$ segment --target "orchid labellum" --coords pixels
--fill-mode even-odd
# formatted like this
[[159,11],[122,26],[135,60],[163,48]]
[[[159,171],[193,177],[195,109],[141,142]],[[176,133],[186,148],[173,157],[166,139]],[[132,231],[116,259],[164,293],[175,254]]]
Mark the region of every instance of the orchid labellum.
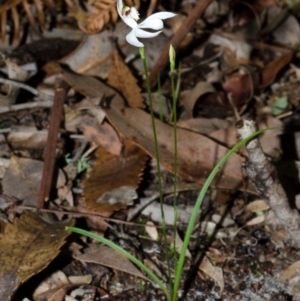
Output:
[[[117,0],[117,9],[118,13],[122,19],[126,24],[132,28],[131,32],[126,36],[127,42],[134,46],[139,47],[144,47],[144,44],[139,41],[138,38],[150,38],[155,37],[160,34],[164,26],[162,20],[173,17],[177,14],[169,12],[163,12],[155,13],[147,18],[142,22],[138,24],[137,22],[139,19],[139,14],[137,10],[133,7],[128,7],[123,5],[123,0]],[[156,32],[149,32],[143,29],[150,29]]]

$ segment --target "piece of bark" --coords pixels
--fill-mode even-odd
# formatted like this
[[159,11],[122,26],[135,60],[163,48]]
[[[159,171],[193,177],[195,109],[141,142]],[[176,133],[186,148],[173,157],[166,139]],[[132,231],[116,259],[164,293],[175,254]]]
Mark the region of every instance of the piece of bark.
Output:
[[[300,217],[296,210],[290,208],[287,196],[280,182],[274,166],[270,162],[264,154],[257,138],[255,138],[246,144],[246,149],[248,153],[248,162],[246,165],[246,171],[249,177],[253,182],[260,196],[267,201],[274,213],[280,223],[285,227],[289,234],[292,241],[293,246],[300,248]],[[236,123],[236,128],[242,139],[246,138],[257,130],[254,121],[242,119]]]

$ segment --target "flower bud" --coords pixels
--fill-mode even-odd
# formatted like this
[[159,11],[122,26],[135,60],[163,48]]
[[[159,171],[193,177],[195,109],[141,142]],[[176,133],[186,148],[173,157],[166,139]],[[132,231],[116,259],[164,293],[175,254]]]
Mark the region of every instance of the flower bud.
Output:
[[172,45],[172,43],[169,48],[169,54],[170,64],[170,68],[171,72],[174,72],[175,68],[175,60],[176,54],[175,50]]
[[172,43],[169,48],[169,55],[170,63],[174,63],[175,62],[176,54],[174,47],[173,48]]

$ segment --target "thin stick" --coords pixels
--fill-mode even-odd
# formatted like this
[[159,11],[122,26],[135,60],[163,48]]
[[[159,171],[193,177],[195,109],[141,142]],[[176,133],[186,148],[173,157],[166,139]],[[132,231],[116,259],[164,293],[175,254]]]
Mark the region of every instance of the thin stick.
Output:
[[40,92],[36,89],[29,86],[23,83],[17,81],[1,78],[0,79],[0,83],[15,86],[21,88],[28,91],[37,96],[40,95]]
[[158,74],[166,65],[168,61],[169,57],[169,48],[171,43],[176,50],[186,35],[194,24],[200,17],[203,13],[209,4],[213,2],[213,0],[199,0],[196,6],[191,12],[179,29],[162,51],[161,55],[155,64],[152,69],[149,77],[151,86],[153,85],[157,78]]
[[40,209],[44,207],[44,202],[48,201],[50,193],[53,177],[55,161],[56,149],[59,131],[63,109],[63,106],[67,91],[69,86],[63,81],[60,85],[56,90],[54,98],[50,122],[48,137],[44,157],[45,159],[41,184],[38,202],[37,207]]
[[47,100],[48,101],[33,102],[21,104],[10,106],[0,107],[0,114],[5,114],[10,112],[14,112],[22,110],[34,109],[43,108],[48,108],[52,106],[53,105],[53,101]]

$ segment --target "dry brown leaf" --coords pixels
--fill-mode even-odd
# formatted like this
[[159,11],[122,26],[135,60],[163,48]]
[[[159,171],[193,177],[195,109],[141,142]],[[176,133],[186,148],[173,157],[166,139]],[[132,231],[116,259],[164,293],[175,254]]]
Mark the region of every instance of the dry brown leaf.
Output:
[[[258,129],[277,127],[279,130],[274,130],[267,131],[258,137],[264,153],[272,157],[277,157],[280,152],[280,138],[281,132],[279,128],[283,126],[281,121],[271,116],[264,116],[263,118],[255,120],[258,125]],[[232,147],[239,141],[238,138],[235,125],[230,127],[223,129],[218,130],[207,135],[211,138],[230,148]],[[246,153],[242,148],[238,153]]]
[[230,124],[230,122],[226,120],[218,118],[203,118],[199,117],[201,118],[193,118],[185,120],[180,120],[177,122],[177,126],[184,128],[188,130],[202,134],[208,135],[213,132],[219,130],[224,130],[228,128]]
[[[96,152],[96,158],[87,178],[83,183],[84,192],[86,207],[98,212],[114,211],[126,208],[128,206],[128,202],[132,203],[132,199],[127,199],[125,194],[123,198],[113,199],[109,199],[105,202],[99,202],[101,196],[108,192],[110,192],[114,189],[119,189],[126,186],[137,188],[140,181],[142,172],[148,157],[141,149],[129,141],[125,141],[123,154],[119,156],[113,155],[109,153],[103,148],[99,147]],[[130,189],[128,194],[132,195],[132,191]]]
[[65,230],[66,225],[70,225],[70,222],[56,223],[47,222],[34,213],[30,212],[25,212],[21,217],[14,220],[14,224],[7,224],[4,234],[0,234],[0,252],[1,256],[0,275],[0,301],[8,301],[17,287],[32,276],[42,270],[58,255],[60,247],[65,243],[65,239],[70,233]]
[[254,2],[253,0],[252,7],[259,13],[263,10],[271,6],[277,6],[278,4],[279,3],[275,0],[255,0]]
[[240,69],[230,74],[222,85],[223,90],[225,91],[226,95],[230,94],[234,103],[237,108],[239,108],[239,112],[241,113],[245,110],[246,106],[249,101],[253,96],[254,91],[256,91],[258,84],[258,77],[257,73],[249,67],[238,67]]
[[280,276],[279,280],[282,281],[286,281],[292,278],[295,274],[300,272],[300,260],[298,261],[297,261],[292,264],[285,269]]
[[265,200],[256,200],[252,202],[247,205],[246,208],[247,210],[253,212],[269,210],[270,208],[270,207]]
[[113,56],[113,63],[110,69],[108,77],[108,83],[122,93],[130,107],[141,108],[146,108],[141,94],[141,90],[137,84],[137,81],[128,67],[124,62],[122,58],[121,58],[116,51]]
[[[21,82],[23,82],[28,78],[29,74],[29,73],[20,67],[10,59],[1,54],[1,59],[2,57],[4,61],[7,68],[7,75],[9,79],[14,80]],[[0,104],[1,106],[5,106],[14,104],[17,97],[19,93],[20,89],[19,87],[7,84],[2,84],[0,87]]]
[[[177,133],[178,141],[177,145],[178,149],[178,175],[192,181],[203,183],[207,178],[210,172],[221,158],[223,157],[228,150],[224,147],[204,136],[178,128]],[[153,139],[153,134],[150,115],[139,109],[135,108],[127,108],[116,101],[112,102],[110,109],[105,109],[109,121],[126,137],[144,149],[150,156],[155,157],[155,147]],[[254,187],[250,184],[244,189],[242,182],[243,176],[241,166],[243,158],[234,153],[229,159],[214,180],[213,185],[226,189],[243,189],[256,194]],[[156,128],[158,140],[158,145],[161,164],[171,172],[173,172],[174,156],[174,141],[173,137],[174,133],[173,127],[156,119]]]
[[158,231],[155,225],[152,221],[147,221],[146,223],[145,230],[152,240],[157,241],[159,237]]
[[102,90],[101,90],[99,86],[99,82],[100,81],[95,78],[90,76],[77,74],[67,69],[62,67],[62,74],[65,81],[77,92],[89,97],[92,98],[102,97],[104,94]]
[[[34,296],[34,301],[46,301],[44,300],[51,301],[63,301],[67,300],[66,295],[67,295],[74,290],[78,288],[78,284],[67,284],[69,285],[64,285],[59,288],[56,288],[48,291],[36,296]],[[94,293],[94,295],[98,295],[104,297],[102,298],[106,298],[109,294],[102,289],[98,287],[91,285],[84,285],[79,287],[83,288],[81,289],[86,289],[90,292]],[[109,300],[113,300],[109,297],[108,296]]]
[[145,280],[150,281],[147,277],[142,274],[126,257],[113,249],[104,245],[96,244],[92,244],[91,246],[84,250],[84,254],[80,254],[75,256],[76,259],[86,262],[90,262],[95,263],[121,271],[125,272],[134,276],[139,277]]
[[265,217],[263,214],[262,216],[258,216],[250,220],[246,223],[246,226],[252,226],[257,225],[264,222],[265,221]]
[[216,263],[223,263],[227,261],[229,256],[225,253],[215,248],[210,247],[208,251],[205,252],[206,256],[212,261]]
[[293,52],[289,52],[284,54],[283,53],[280,57],[275,59],[266,65],[261,72],[261,80],[259,88],[264,88],[272,84],[276,77],[279,71],[290,62],[293,56]]
[[[152,128],[150,117],[147,113],[137,108],[125,108],[123,100],[120,95],[101,82],[91,77],[73,73],[69,71],[64,72],[65,78],[75,89],[86,96],[99,95],[111,96],[114,95],[109,108],[104,109],[110,122],[126,137],[132,140],[146,151],[150,155],[155,157],[155,153]],[[219,160],[228,150],[207,137],[182,129],[178,129],[178,171],[179,175],[192,181],[203,183],[212,169]],[[243,158],[236,154],[233,154],[212,184],[225,189],[237,189],[246,190],[252,193],[256,193],[255,189],[250,183],[247,188],[243,186],[243,175],[241,169],[241,165]],[[156,120],[160,156],[161,162],[169,171],[173,172],[174,156],[173,127]]]
[[18,127],[14,127],[14,131],[13,131],[7,135],[7,140],[14,149],[36,149],[45,147],[48,135],[48,130],[38,130],[34,127],[28,126],[21,125],[23,126]]
[[[4,175],[2,182],[3,188],[4,193],[10,196],[24,201],[23,205],[31,206],[35,207],[36,206],[40,189],[41,178],[44,164],[43,162],[26,158],[19,158],[11,154],[10,164]],[[64,175],[62,171],[59,171],[57,185],[57,187],[64,185],[66,180]],[[16,189],[16,183],[18,183],[18,189]]]
[[96,145],[101,146],[105,149],[112,154],[116,155],[120,155],[122,148],[122,144],[116,132],[111,125],[106,122],[100,125],[94,118],[87,116],[82,119],[82,120],[79,126],[80,130],[82,131],[84,135],[86,140],[90,142],[94,142]]
[[224,288],[224,283],[223,272],[221,268],[213,265],[212,264],[209,259],[205,256],[204,257],[199,267],[200,271],[201,270],[210,277],[214,280],[216,281],[220,288],[220,292],[222,292]]
[[111,42],[111,31],[105,30],[99,34],[91,35],[86,35],[80,45],[72,52],[67,56],[63,58],[60,62],[69,66],[73,70],[79,73],[84,73],[98,76],[102,78],[106,78],[108,74],[108,71],[111,65],[111,57],[114,50],[114,46]]
[[193,118],[193,110],[196,103],[199,98],[203,95],[209,93],[215,93],[216,91],[212,84],[207,82],[200,82],[191,90],[186,92],[183,97],[181,103],[184,107],[185,112],[185,116],[183,116],[187,119]]

